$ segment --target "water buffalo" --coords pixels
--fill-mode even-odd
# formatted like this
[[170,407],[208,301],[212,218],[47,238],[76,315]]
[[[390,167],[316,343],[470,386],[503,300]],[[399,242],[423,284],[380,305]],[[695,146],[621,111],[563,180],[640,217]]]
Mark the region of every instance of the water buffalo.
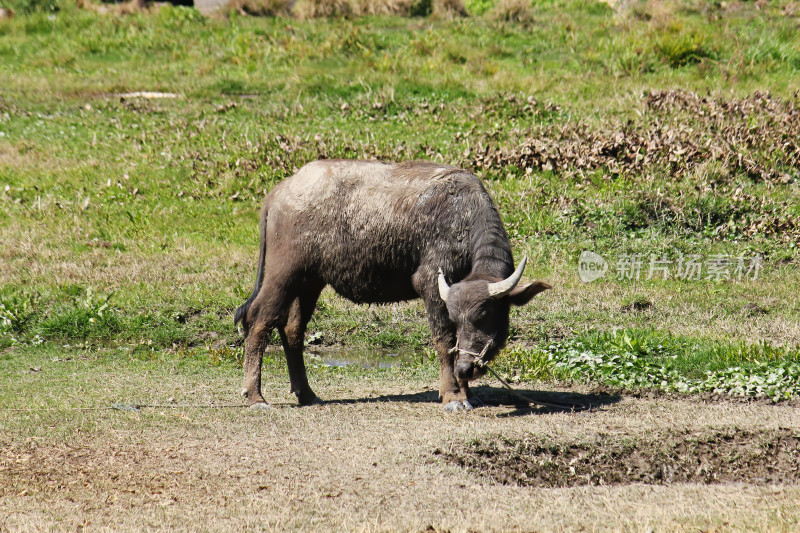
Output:
[[267,405],[261,393],[261,362],[272,328],[278,329],[286,357],[292,390],[302,406],[321,402],[309,386],[303,356],[305,329],[322,290],[327,284],[355,303],[384,303],[423,298],[440,366],[440,398],[447,411],[469,410],[481,403],[471,392],[467,383],[485,374],[485,369],[475,361],[489,362],[507,340],[510,305],[523,305],[551,286],[541,281],[519,286],[526,260],[515,270],[507,235],[491,198],[476,175],[458,168],[427,162],[387,163],[370,161],[330,160],[311,162],[279,184],[266,197],[261,214],[259,259],[255,287],[250,297],[235,313],[235,323],[242,322],[245,338],[243,395],[251,406],[263,407]]

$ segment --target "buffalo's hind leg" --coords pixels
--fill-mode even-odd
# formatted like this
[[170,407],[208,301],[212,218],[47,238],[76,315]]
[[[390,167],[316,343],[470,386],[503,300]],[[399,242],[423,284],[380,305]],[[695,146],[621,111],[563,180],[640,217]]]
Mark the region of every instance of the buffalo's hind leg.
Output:
[[247,328],[245,344],[244,376],[243,387],[241,392],[251,407],[266,407],[267,405],[261,393],[261,380],[262,360],[263,354],[268,344],[269,338],[272,328],[263,321],[256,321]]
[[267,407],[261,392],[261,374],[263,353],[268,345],[271,332],[274,328],[285,325],[291,301],[287,294],[286,285],[283,281],[288,277],[272,273],[264,278],[269,281],[264,283],[260,289],[258,294],[248,309],[244,318],[245,332],[245,350],[244,375],[242,393],[251,407]]
[[301,293],[291,304],[286,323],[283,327],[278,328],[285,353],[292,391],[296,396],[300,405],[309,405],[323,403],[313,391],[309,385],[303,356],[306,327],[313,313],[318,298],[324,285],[320,282],[311,282],[305,280]]

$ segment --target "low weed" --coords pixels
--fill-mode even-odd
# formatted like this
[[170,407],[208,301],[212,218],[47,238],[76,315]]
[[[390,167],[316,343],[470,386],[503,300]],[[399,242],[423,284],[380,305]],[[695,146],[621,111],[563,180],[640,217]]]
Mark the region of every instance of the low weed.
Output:
[[170,29],[181,29],[187,26],[193,26],[204,23],[206,19],[195,9],[178,5],[166,4],[158,9],[155,16],[164,27]]
[[748,397],[767,397],[778,401],[800,397],[800,351],[796,348],[777,348],[766,343],[755,344],[718,342],[674,336],[654,331],[629,329],[609,332],[589,332],[568,341],[551,344],[541,349],[514,349],[502,357],[503,368],[512,368],[520,379],[546,379],[550,378],[585,381],[628,390],[653,389],[682,393],[704,393]]
[[13,294],[6,296],[0,296],[0,332],[7,333],[21,333],[25,331],[35,314],[39,298],[36,293],[30,293],[28,294]]
[[489,11],[496,3],[494,0],[465,0],[464,4],[466,9],[471,15],[478,16],[482,15]]
[[103,296],[95,295],[90,286],[86,290],[72,296],[71,301],[54,309],[51,315],[44,319],[39,326],[44,337],[50,339],[66,339],[85,340],[89,339],[106,340],[110,339],[123,330],[123,324],[116,310],[110,307],[109,303],[114,293]]
[[694,63],[698,63],[702,60],[708,58],[713,58],[715,54],[703,35],[679,30],[665,32],[656,42],[655,49],[659,56],[673,68],[679,68]]

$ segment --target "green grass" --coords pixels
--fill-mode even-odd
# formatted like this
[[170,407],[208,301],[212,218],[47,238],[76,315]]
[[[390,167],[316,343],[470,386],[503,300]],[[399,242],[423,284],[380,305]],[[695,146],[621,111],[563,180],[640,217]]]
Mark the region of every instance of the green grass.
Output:
[[[800,46],[795,17],[783,15],[784,2],[758,8],[746,2],[729,9],[706,3],[635,4],[629,12],[615,12],[602,3],[560,0],[535,4],[532,22],[520,25],[477,16],[457,20],[387,17],[300,21],[280,18],[204,18],[191,9],[169,7],[128,16],[94,14],[61,2],[0,21],[0,346],[5,362],[48,347],[71,345],[90,351],[129,348],[165,363],[194,350],[225,354],[238,352],[242,340],[232,325],[232,312],[250,293],[256,253],[258,207],[265,192],[306,162],[319,158],[432,159],[469,168],[483,178],[499,206],[517,255],[530,256],[529,276],[550,280],[556,287],[528,308],[514,311],[510,359],[520,363],[519,375],[563,380],[565,372],[548,363],[529,371],[524,346],[583,341],[599,354],[615,354],[606,336],[622,327],[648,346],[671,341],[674,371],[693,379],[736,366],[747,368],[793,361],[800,338],[796,298],[800,211],[798,198],[800,121],[795,110]],[[326,292],[308,332],[318,344],[425,354],[428,347],[427,324],[420,304],[355,308]],[[763,256],[762,276],[752,281],[605,279],[588,285],[577,281],[577,257],[589,249],[613,262],[624,254]],[[161,91],[176,97],[153,99],[119,96],[134,91]],[[489,12],[492,2],[470,2],[471,13]]]
[[516,379],[561,380],[565,381],[576,380],[605,385],[626,390],[652,389],[682,393],[711,393],[725,396],[766,397],[776,400],[795,398],[800,394],[800,349],[788,347],[782,348],[765,343],[723,342],[679,336],[652,330],[629,329],[609,332],[590,331],[569,340],[534,349],[515,347],[500,360],[500,366],[508,376]]

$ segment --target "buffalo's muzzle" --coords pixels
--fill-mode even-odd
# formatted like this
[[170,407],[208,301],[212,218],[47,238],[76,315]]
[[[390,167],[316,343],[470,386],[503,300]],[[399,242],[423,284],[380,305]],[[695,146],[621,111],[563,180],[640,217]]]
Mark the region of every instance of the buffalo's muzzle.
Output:
[[467,381],[476,379],[484,375],[486,372],[485,368],[475,364],[473,357],[460,357],[456,362],[454,371],[456,379],[460,381]]

